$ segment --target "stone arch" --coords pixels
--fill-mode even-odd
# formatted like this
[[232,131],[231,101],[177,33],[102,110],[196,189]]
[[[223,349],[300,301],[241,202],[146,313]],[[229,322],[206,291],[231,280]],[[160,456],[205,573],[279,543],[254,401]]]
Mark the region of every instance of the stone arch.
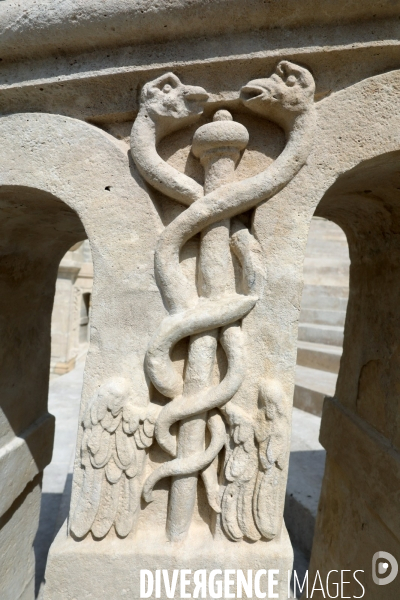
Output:
[[[388,160],[391,165],[386,172],[395,175],[397,158],[400,147],[400,115],[398,109],[400,94],[400,71],[396,70],[364,80],[324,99],[317,104],[317,126],[314,147],[305,166],[286,188],[256,210],[254,221],[254,230],[264,249],[271,293],[269,298],[270,330],[267,342],[271,352],[271,365],[275,355],[279,357],[278,376],[287,381],[291,377],[294,385],[294,367],[296,360],[297,322],[301,301],[303,278],[303,263],[310,223],[314,214],[333,219],[332,207],[335,203],[335,197],[331,196],[330,207],[325,209],[322,200],[336,182],[342,182],[348,173],[360,173],[360,181],[369,174],[370,169],[384,173],[384,165]],[[376,539],[381,541],[382,549],[398,544],[400,526],[393,497],[394,490],[399,487],[397,454],[390,439],[386,438],[381,443],[388,449],[380,455],[383,461],[394,459],[387,471],[393,485],[391,499],[386,501],[383,494],[378,495],[381,485],[378,477],[374,486],[367,479],[368,469],[364,468],[366,485],[358,490],[355,478],[347,487],[348,514],[344,500],[340,508],[330,497],[326,474],[322,495],[326,494],[327,500],[318,517],[312,560],[312,572],[319,568],[321,573],[343,568],[362,569],[370,576]],[[343,523],[355,523],[360,516],[357,501],[364,495],[373,506],[377,506],[391,521],[391,528],[384,524],[380,517],[376,519],[375,541],[359,545],[363,561],[353,552],[355,536],[348,534],[351,543],[347,544],[346,538],[331,545],[331,518],[343,516]],[[332,442],[327,454],[342,450],[343,465],[359,464],[355,446],[346,453],[351,435],[335,438],[334,408],[342,408],[336,403],[332,410],[325,408],[322,419],[322,441],[327,446],[329,436]],[[382,250],[385,246],[387,235],[394,236],[391,243],[395,244],[396,234],[376,223],[381,246],[381,269],[393,273],[392,263],[396,255],[389,259]],[[390,305],[395,306],[396,291],[380,273],[381,281],[375,292],[394,294]],[[350,356],[350,348],[354,344],[347,321],[345,331],[346,356]],[[355,298],[352,288],[350,291],[352,306],[361,306],[361,298]],[[339,374],[338,391],[347,385],[343,372]],[[362,357],[362,347],[351,348],[351,356],[357,353]],[[357,339],[359,346],[364,343],[368,335],[367,329],[363,340],[360,333]],[[382,332],[379,343],[383,352],[386,342]],[[359,372],[354,374],[353,393],[359,377]],[[349,228],[341,220],[336,222],[347,232]],[[351,423],[355,413],[346,415],[347,423]],[[353,595],[359,595],[361,588],[356,585]],[[356,210],[353,219],[363,220]],[[354,308],[354,319],[361,317]],[[350,207],[348,197],[342,201]],[[349,246],[356,244],[354,235]],[[388,588],[383,588],[386,600]],[[369,216],[364,225],[372,221]],[[383,174],[380,180],[384,187]],[[382,469],[382,491],[384,481]],[[364,187],[361,192],[372,188]],[[337,484],[342,483],[338,477]]]
[[[342,174],[326,192],[317,207],[316,214],[331,220],[344,230],[349,244],[350,258],[350,292],[346,319],[343,352],[334,398],[325,399],[320,438],[327,451],[327,459],[313,546],[312,573],[318,568],[323,575],[340,565],[353,570],[361,569],[365,571],[363,582],[367,589],[372,589],[371,567],[373,554],[383,549],[398,557],[400,549],[400,524],[397,507],[400,484],[400,409],[398,392],[400,387],[400,312],[399,308],[400,254],[399,236],[400,226],[400,150],[386,153],[364,161]],[[361,588],[352,580],[347,593],[359,594]],[[395,598],[394,586],[389,585],[384,598]]]
[[[35,202],[45,200],[59,202],[77,216],[90,240],[95,268],[91,341],[83,393],[83,409],[102,376],[109,377],[117,371],[127,377],[138,376],[132,383],[139,398],[148,391],[142,368],[144,350],[152,333],[151,326],[164,311],[154,279],[152,263],[154,246],[161,224],[145,190],[138,181],[123,147],[100,131],[83,123],[58,116],[29,114],[4,117],[0,123],[0,182],[4,186],[34,190]],[[400,72],[396,71],[367,80],[321,101],[318,106],[318,126],[314,150],[302,171],[282,192],[257,209],[254,219],[254,230],[265,252],[271,292],[265,341],[271,353],[269,373],[288,381],[294,369],[297,333],[295,324],[301,297],[302,263],[310,219],[325,193],[346,173],[363,163],[385,154],[398,152],[400,147],[400,117],[397,112],[400,89]],[[75,489],[80,486],[80,471],[78,463],[75,472]],[[354,499],[360,492],[350,489],[349,494]],[[322,527],[321,541],[326,542],[326,531]],[[346,414],[347,421],[354,423],[353,415]],[[388,451],[383,458],[394,458]],[[137,269],[140,277],[132,277]],[[330,423],[326,413],[323,421]]]
[[[400,71],[393,71],[361,82],[321,102],[318,108],[319,136],[314,155],[301,175],[309,201],[310,217],[314,214],[331,220],[342,228],[348,240],[351,263],[350,270],[350,292],[345,325],[343,354],[334,398],[326,398],[323,411],[320,439],[328,453],[316,525],[311,562],[310,581],[319,569],[323,582],[331,569],[364,570],[362,582],[367,589],[376,589],[371,576],[372,557],[376,551],[385,550],[398,557],[400,549],[400,524],[397,507],[400,484],[400,461],[399,352],[398,347],[400,312],[398,307],[400,200],[400,147],[398,101],[400,94]],[[345,588],[347,594],[360,595],[363,591],[350,572],[351,583]],[[394,582],[374,597],[396,598]]]
[[[93,255],[94,277],[91,347],[89,352],[83,396],[87,398],[98,384],[100,373],[117,369],[131,375],[133,365],[143,359],[139,349],[146,346],[148,333],[141,330],[140,323],[148,323],[148,315],[164,311],[153,278],[153,252],[156,234],[161,224],[145,189],[139,184],[125,147],[99,129],[73,119],[49,114],[18,114],[0,118],[0,278],[2,291],[0,302],[1,361],[0,376],[0,467],[1,471],[0,514],[2,548],[7,548],[2,565],[2,585],[13,598],[33,587],[34,565],[32,546],[39,518],[41,472],[51,459],[54,423],[47,411],[47,403],[50,351],[50,322],[58,265],[65,251],[75,243],[88,237]],[[147,392],[145,379],[135,382],[138,395]],[[144,340],[133,345],[132,336]],[[134,334],[129,327],[134,321],[136,328]],[[139,281],[132,276],[140,271]],[[12,535],[12,544],[6,542]]]

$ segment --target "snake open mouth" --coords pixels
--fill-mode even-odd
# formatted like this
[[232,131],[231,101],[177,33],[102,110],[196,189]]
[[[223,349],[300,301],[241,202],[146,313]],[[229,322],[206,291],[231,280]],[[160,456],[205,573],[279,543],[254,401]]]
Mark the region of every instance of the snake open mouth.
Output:
[[194,114],[199,114],[204,110],[204,105],[207,101],[210,95],[201,88],[196,86],[187,86],[187,88],[182,95],[185,103],[189,110]]
[[206,93],[202,93],[201,91],[196,91],[192,92],[190,91],[188,92],[183,94],[185,100],[190,102],[194,102],[203,103],[207,101],[210,95]]
[[240,95],[243,101],[247,102],[256,98],[260,97],[267,91],[260,86],[252,85],[246,85],[241,88]]

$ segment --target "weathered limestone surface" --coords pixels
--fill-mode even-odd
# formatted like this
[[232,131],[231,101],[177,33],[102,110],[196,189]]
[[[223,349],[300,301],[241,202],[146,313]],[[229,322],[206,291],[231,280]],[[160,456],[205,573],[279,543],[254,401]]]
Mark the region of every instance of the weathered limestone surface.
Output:
[[[3,285],[2,304],[5,317],[2,321],[4,339],[12,339],[11,347],[3,350],[5,367],[2,371],[2,387],[9,392],[3,395],[2,406],[4,421],[1,432],[3,446],[15,439],[46,413],[48,372],[50,360],[50,318],[58,263],[67,250],[87,233],[90,237],[95,269],[101,274],[97,292],[101,299],[93,312],[92,355],[95,366],[93,372],[121,369],[124,363],[129,371],[138,359],[136,353],[138,346],[146,344],[146,329],[151,315],[162,314],[162,305],[150,268],[152,264],[152,248],[146,253],[146,245],[160,225],[154,208],[131,174],[128,159],[113,138],[83,123],[50,115],[17,115],[1,119],[1,140],[11,139],[18,128],[21,143],[17,146],[2,144],[2,202],[11,219],[2,221],[4,232],[2,239],[4,261],[9,256],[9,269],[2,269]],[[115,294],[124,295],[124,288],[130,285],[132,271],[139,274],[139,294],[117,316],[113,307]],[[27,441],[27,448],[40,471],[51,457]],[[35,473],[18,468],[13,477],[20,478],[22,489]],[[75,169],[81,147],[95,149],[95,160],[85,153],[81,157],[82,169]],[[135,313],[137,341],[133,345],[127,324]],[[132,262],[122,260],[121,247],[131,254]],[[16,543],[26,548],[28,538],[17,536]],[[141,206],[131,203],[132,196],[145,199]],[[3,597],[14,600],[14,593],[6,587]],[[52,444],[52,435],[42,436],[42,444]],[[108,322],[109,327],[96,326],[96,311],[102,323]],[[146,386],[143,375],[137,378],[136,387]],[[119,349],[118,356],[110,347],[110,353],[104,350],[111,345]],[[104,356],[104,366],[95,356],[100,354]],[[108,215],[107,222],[101,217],[106,208]],[[7,479],[1,479],[4,489],[8,487]],[[24,169],[15,169],[15,164],[24,164]],[[9,239],[18,250],[8,247]],[[126,220],[121,223],[120,214],[125,214]],[[115,236],[120,244],[111,244]],[[37,502],[37,518],[41,505]],[[102,241],[96,249],[96,239]],[[29,310],[24,306],[29,300]],[[21,373],[21,364],[26,365]]]
[[[90,5],[84,0],[72,0],[54,5],[51,0],[46,0],[38,4],[33,0],[28,0],[22,5],[14,1],[0,7],[1,36],[0,53],[5,58],[41,56],[55,52],[127,45],[134,39],[136,43],[174,41],[180,37],[184,38],[225,33],[232,33],[262,28],[292,28],[311,24],[315,25],[344,24],[370,19],[375,20],[399,16],[399,6],[390,0],[383,0],[377,9],[376,4],[371,0],[360,3],[356,0],[338,0],[334,7],[329,0],[324,0],[316,5],[309,0],[299,3],[294,0],[276,1],[267,3],[262,0],[236,0],[207,3],[202,0],[170,0],[160,3],[149,0],[138,0],[132,3],[128,0],[110,0],[105,7],[103,0],[91,0]],[[227,5],[230,11],[230,19],[225,19]]]
[[37,475],[25,488],[12,505],[0,518],[0,533],[1,561],[0,576],[2,593],[5,598],[25,598],[30,599],[34,598],[35,584],[35,560],[33,544],[38,526],[41,494],[41,475]]
[[[88,237],[94,265],[90,345],[85,371],[70,515],[52,547],[46,575],[45,600],[126,597],[137,599],[139,568],[279,568],[278,591],[284,599],[292,552],[283,521],[298,325],[308,231],[313,213],[338,223],[348,237],[351,258],[350,295],[342,364],[334,399],[326,401],[321,440],[328,454],[312,560],[313,569],[363,569],[369,573],[373,552],[384,549],[399,556],[400,523],[397,510],[399,440],[397,387],[398,292],[398,163],[400,146],[398,24],[399,9],[396,3],[322,3],[316,8],[307,2],[269,3],[222,0],[218,2],[111,2],[108,6],[75,2],[47,5],[7,3],[0,5],[1,41],[0,117],[1,277],[2,283],[0,332],[2,341],[0,444],[13,462],[13,452],[21,452],[27,468],[19,471],[6,509],[12,518],[27,501],[24,489],[49,460],[52,434],[46,406],[50,352],[50,321],[58,264],[68,248]],[[6,584],[2,598],[28,597],[31,584],[19,570]],[[50,425],[41,448],[29,444],[29,432],[43,422]],[[371,598],[394,598],[395,583],[381,589],[371,583]],[[18,535],[21,557],[31,543]]]
[[[121,368],[99,385],[82,414],[81,451],[78,455],[70,522],[70,535],[64,542],[61,532],[49,562],[46,592],[51,598],[57,594],[71,597],[84,592],[94,547],[102,554],[112,544],[118,553],[118,589],[138,595],[138,572],[132,576],[125,563],[135,557],[136,565],[171,568],[184,555],[192,566],[227,568],[232,562],[248,568],[266,563],[280,570],[279,594],[285,593],[292,554],[282,520],[287,463],[290,411],[283,385],[274,375],[276,367],[266,372],[263,362],[262,314],[266,315],[264,273],[260,249],[243,222],[237,221],[231,243],[238,258],[235,294],[235,277],[226,225],[210,228],[200,244],[204,300],[197,299],[195,284],[179,273],[178,250],[191,237],[214,222],[247,210],[290,180],[307,157],[312,140],[313,116],[313,80],[306,70],[283,61],[271,78],[254,81],[243,88],[244,102],[263,112],[270,111],[288,130],[289,142],[279,162],[251,178],[229,187],[240,151],[248,142],[246,127],[234,121],[228,111],[218,111],[209,125],[204,125],[195,135],[196,153],[211,152],[204,198],[199,184],[159,159],[155,144],[161,133],[159,127],[178,128],[180,118],[185,126],[201,114],[197,106],[208,98],[202,88],[185,86],[170,73],[146,85],[142,93],[142,107],[132,132],[132,154],[145,178],[174,198],[193,204],[193,210],[187,209],[164,230],[157,247],[155,262],[156,276],[171,312],[161,323],[146,350],[146,371],[159,393],[174,400],[161,409],[165,401],[153,394],[149,400],[147,390],[129,381]],[[192,335],[186,374],[177,372],[168,358],[168,350],[186,336]],[[174,439],[168,432],[171,425],[181,420],[176,459],[168,461],[160,450],[175,456]],[[218,328],[222,326],[221,343],[227,357],[227,367],[221,353],[219,369],[215,357]],[[111,577],[103,567],[95,595],[108,594],[106,582]],[[74,559],[87,570],[71,582],[68,571]],[[168,500],[168,488],[152,492],[157,481],[174,475]],[[237,322],[258,303],[259,315],[241,326]],[[217,278],[215,257],[226,252],[228,261]],[[151,451],[146,468],[145,448],[152,445],[153,427],[159,448]],[[226,444],[225,468],[221,472],[215,459]],[[197,471],[202,472],[207,501],[197,489]],[[236,545],[243,538],[255,542],[263,537],[271,543]],[[281,95],[282,101],[270,104],[271,88]],[[140,512],[140,494],[143,487],[143,499],[151,503]],[[223,197],[216,206],[213,197],[215,187]],[[113,525],[119,537],[132,541],[128,544],[114,538]],[[205,450],[206,423],[211,439]],[[195,275],[190,261],[185,275]],[[108,535],[108,542],[100,545],[95,541]],[[208,244],[215,244],[207,263]],[[206,552],[194,551],[200,542]],[[226,437],[226,423],[234,437]],[[222,274],[233,277],[223,283]],[[217,283],[215,301],[211,291]],[[88,531],[96,538],[92,546]],[[246,353],[254,357],[248,365]]]

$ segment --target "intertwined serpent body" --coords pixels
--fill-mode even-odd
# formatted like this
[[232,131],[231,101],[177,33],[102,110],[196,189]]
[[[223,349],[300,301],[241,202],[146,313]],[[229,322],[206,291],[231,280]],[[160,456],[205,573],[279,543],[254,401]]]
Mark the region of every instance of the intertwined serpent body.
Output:
[[[265,114],[281,124],[286,130],[288,141],[283,153],[262,173],[242,181],[224,185],[204,195],[197,184],[176,170],[177,186],[173,185],[174,169],[162,161],[155,150],[157,141],[170,130],[178,128],[165,121],[165,108],[158,90],[167,95],[171,90],[171,76],[176,85],[175,91],[181,87],[183,100],[182,124],[187,124],[190,113],[187,100],[190,94],[185,94],[186,87],[169,73],[168,89],[159,85],[160,77],[157,81],[156,93],[145,87],[142,97],[141,108],[132,131],[131,145],[133,157],[140,171],[147,181],[171,197],[190,206],[161,233],[155,253],[155,270],[161,293],[169,311],[150,343],[146,356],[146,370],[156,388],[171,400],[160,412],[156,422],[155,433],[159,445],[172,456],[176,456],[176,438],[170,434],[170,426],[180,420],[209,411],[208,422],[211,440],[207,448],[188,457],[178,457],[158,467],[146,480],[143,493],[145,499],[150,502],[153,487],[158,480],[167,476],[190,474],[206,468],[214,459],[224,445],[226,437],[225,426],[219,412],[212,409],[219,408],[231,400],[243,381],[246,369],[240,320],[256,305],[257,297],[231,293],[216,299],[200,298],[192,293],[179,263],[179,251],[189,239],[211,225],[244,212],[273,196],[289,182],[303,165],[310,151],[314,118],[312,99],[313,87],[301,68],[282,60],[272,78],[257,81],[253,88],[259,91],[256,96],[251,96],[252,85],[245,86],[244,103],[257,112],[264,108]],[[218,385],[209,387],[193,395],[183,394],[183,381],[173,367],[170,356],[171,349],[181,338],[223,327],[220,342],[227,356],[228,366],[226,375]],[[289,81],[294,71],[299,81],[296,102],[292,102],[293,84]],[[259,100],[260,87],[265,95],[264,104],[259,102],[253,108],[251,103],[255,98]],[[273,87],[279,87],[281,98],[276,102]],[[157,98],[161,99],[162,107],[158,113],[155,108]],[[263,88],[260,81],[269,82]],[[151,145],[151,157],[147,150]]]

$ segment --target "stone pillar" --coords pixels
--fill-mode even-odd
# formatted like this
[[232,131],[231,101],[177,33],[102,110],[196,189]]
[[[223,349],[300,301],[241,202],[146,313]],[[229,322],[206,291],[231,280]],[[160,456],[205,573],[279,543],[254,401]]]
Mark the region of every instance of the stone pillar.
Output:
[[[39,520],[41,473],[51,458],[55,421],[47,411],[47,403],[50,357],[50,324],[58,266],[68,249],[89,233],[100,279],[94,291],[102,298],[94,313],[94,329],[91,364],[98,365],[98,349],[116,346],[125,357],[127,372],[138,359],[138,347],[149,342],[143,332],[137,329],[134,346],[125,326],[126,318],[119,312],[115,317],[115,296],[123,297],[130,283],[131,263],[118,261],[118,245],[109,242],[114,235],[124,242],[137,266],[141,260],[142,278],[137,288],[136,300],[125,308],[142,317],[147,326],[150,314],[162,316],[163,310],[151,275],[153,234],[159,226],[156,213],[129,170],[127,158],[109,137],[81,122],[53,115],[11,115],[0,120],[0,156],[1,172],[0,201],[4,218],[1,222],[1,307],[2,355],[0,411],[0,465],[1,469],[0,532],[1,553],[0,580],[2,600],[33,600],[35,564],[32,546]],[[95,175],[89,179],[84,169],[75,174],[76,146],[87,149],[96,147],[100,165]],[[105,363],[101,370],[117,369],[114,359],[121,366],[121,357],[104,351]],[[147,247],[136,222],[148,222]],[[12,132],[18,132],[19,143],[7,147]],[[121,214],[125,214],[129,225],[124,234],[120,225]],[[112,200],[106,224],[99,216],[110,204],[110,195]],[[147,388],[145,381],[137,377],[135,389]],[[117,177],[119,186],[111,193],[107,188]],[[98,320],[109,325],[98,334]],[[138,200],[134,206],[126,200],[133,196]],[[23,169],[14,169],[17,164],[25,165]],[[108,251],[108,262],[101,258]],[[69,188],[64,185],[65,180],[72,182]]]
[[93,276],[93,267],[87,247],[87,241],[76,245],[68,251],[61,261],[58,271],[52,316],[51,331],[51,357],[50,372],[57,375],[61,375],[73,369],[77,359],[85,354],[88,344],[88,327]]
[[[318,207],[318,213],[332,219],[346,232],[351,257],[349,302],[347,312],[343,354],[334,398],[326,398],[323,411],[320,440],[328,452],[312,553],[312,575],[318,568],[323,578],[338,564],[343,569],[360,569],[359,577],[367,591],[366,597],[396,600],[399,588],[398,579],[378,587],[373,580],[373,556],[380,551],[389,552],[397,561],[400,555],[400,521],[397,506],[400,471],[399,404],[399,359],[398,342],[400,322],[397,307],[399,291],[399,243],[396,231],[400,221],[400,214],[397,206],[400,182],[397,153],[372,159],[341,176],[326,193]],[[346,595],[360,595],[361,589],[350,573],[350,583],[344,587]],[[385,573],[379,574],[375,566],[377,576],[383,580]],[[385,575],[390,576],[390,567]]]
[[[287,573],[292,563],[292,550],[282,517],[286,480],[303,263],[309,225],[315,210],[355,233],[350,248],[361,277],[350,292],[353,320],[345,341],[346,368],[340,376],[335,401],[330,401],[322,438],[328,449],[327,482],[348,495],[351,513],[341,501],[344,520],[358,547],[363,536],[355,527],[363,510],[350,466],[363,464],[357,450],[380,436],[380,464],[391,465],[368,486],[364,477],[361,488],[373,513],[374,538],[395,546],[399,537],[392,507],[395,503],[397,419],[395,410],[397,307],[394,297],[381,307],[371,344],[360,311],[372,322],[380,291],[396,284],[396,197],[388,197],[383,178],[378,193],[365,185],[380,156],[396,159],[400,146],[398,46],[397,33],[399,10],[395,3],[323,2],[311,7],[305,2],[270,3],[240,0],[126,3],[78,0],[48,8],[33,2],[27,20],[23,5],[0,2],[0,53],[2,60],[0,95],[1,274],[6,291],[0,302],[4,361],[0,373],[4,441],[32,450],[31,470],[19,470],[9,496],[11,507],[32,479],[37,485],[51,445],[51,434],[41,435],[46,451],[27,441],[32,424],[47,422],[46,400],[50,354],[50,317],[58,265],[68,248],[88,237],[92,248],[94,268],[91,333],[83,390],[70,517],[52,545],[46,575],[45,600],[118,597],[138,598],[140,569],[258,569],[265,590],[267,579],[262,569],[278,570],[278,595],[287,598]],[[249,142],[228,181],[204,186],[204,169],[191,150],[194,135],[220,110],[227,110],[249,133]],[[199,239],[216,223],[229,222],[229,288],[207,298],[199,277]],[[180,541],[169,541],[166,531],[172,478],[192,478],[193,513]],[[188,338],[215,332],[216,352],[193,355],[194,378],[201,364],[209,365],[208,384],[187,390]],[[366,163],[367,168],[341,199],[348,220],[323,209],[322,199],[343,175]],[[344,560],[337,545],[325,542],[335,504],[327,484],[325,518],[318,530],[322,570]],[[28,580],[16,589],[25,574],[20,568],[8,581],[10,600],[32,588]],[[328,420],[347,430],[352,455],[343,458],[343,437],[333,441]],[[27,554],[38,509],[38,490],[28,537],[17,536],[21,557]],[[193,449],[182,425],[201,420],[205,419]],[[354,415],[363,421],[358,446]],[[375,403],[373,398],[385,399],[385,415]],[[358,568],[356,551],[345,565]],[[377,585],[375,598],[387,598]],[[366,544],[363,561],[374,549]],[[353,201],[362,193],[362,207]]]
[[68,372],[74,368],[78,351],[78,340],[79,328],[78,328],[80,309],[80,295],[76,289],[75,284],[78,273],[80,269],[79,265],[68,264],[67,260],[63,259],[58,270],[54,307],[52,317],[52,349],[51,372],[57,375],[61,375]]
[[[276,339],[289,314],[271,314],[270,286],[266,280],[267,258],[262,242],[267,242],[256,207],[293,181],[311,151],[315,124],[314,82],[309,70],[282,60],[269,77],[248,82],[237,94],[248,115],[245,128],[241,114],[219,109],[212,122],[197,128],[209,96],[203,87],[184,84],[171,72],[146,83],[141,92],[140,110],[130,133],[132,158],[145,182],[162,193],[167,224],[154,245],[154,278],[168,314],[152,321],[152,334],[143,353],[143,340],[131,339],[140,359],[129,374],[119,363],[105,376],[89,352],[87,369],[93,373],[92,391],[82,408],[70,518],[53,544],[46,573],[45,597],[54,600],[92,593],[99,599],[128,592],[132,598],[139,598],[141,569],[172,571],[178,563],[191,571],[219,574],[233,568],[260,572],[252,583],[286,596],[293,554],[282,516],[287,472],[292,380],[284,376],[275,351],[270,356],[266,339]],[[275,120],[286,130],[287,140],[278,161],[267,162],[258,174],[248,167],[237,180],[235,170],[248,141],[263,124],[259,115]],[[184,135],[174,143],[185,149],[185,135],[194,131],[193,151],[206,169],[205,187],[161,156],[160,141],[181,128]],[[129,298],[115,296],[115,317],[123,315]],[[295,365],[295,341],[292,335],[288,364]],[[151,385],[148,390],[136,386],[146,375]],[[287,278],[284,286],[297,287],[297,276]],[[92,323],[100,335],[106,325],[98,321]],[[94,582],[89,575],[96,569],[100,573]],[[182,204],[178,216],[172,200]],[[244,215],[253,209],[254,223]],[[172,435],[172,426],[179,425],[178,435]],[[189,259],[181,266],[180,252]],[[145,332],[150,334],[150,323],[144,321]],[[188,148],[180,159],[187,162]],[[132,335],[135,323],[125,331]],[[194,590],[195,579],[187,584]],[[107,559],[112,551],[116,560]],[[167,598],[165,587],[160,597]],[[167,478],[166,485],[156,485]]]

